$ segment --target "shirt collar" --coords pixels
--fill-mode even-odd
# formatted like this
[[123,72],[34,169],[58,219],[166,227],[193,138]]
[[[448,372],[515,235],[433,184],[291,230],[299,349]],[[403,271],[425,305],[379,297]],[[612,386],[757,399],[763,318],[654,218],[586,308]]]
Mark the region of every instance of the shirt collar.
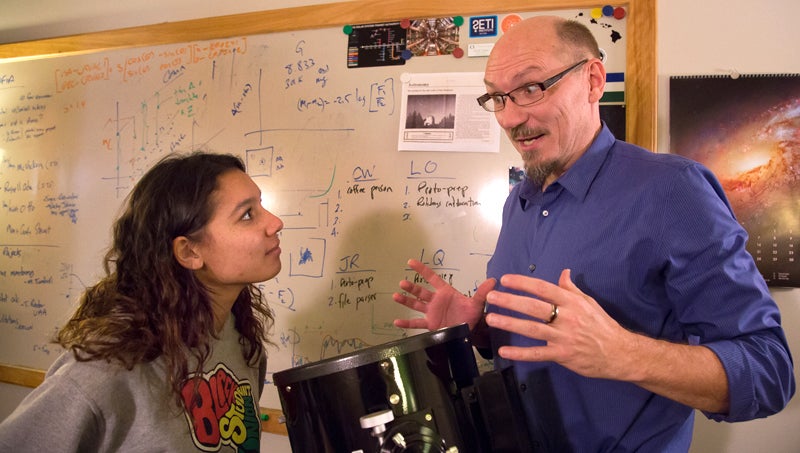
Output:
[[[583,155],[561,176],[547,190],[557,190],[556,186],[560,186],[580,201],[584,200],[594,180],[616,139],[604,122],[598,135]],[[519,197],[523,210],[528,202],[541,196],[541,186],[535,185],[526,178],[520,184]]]

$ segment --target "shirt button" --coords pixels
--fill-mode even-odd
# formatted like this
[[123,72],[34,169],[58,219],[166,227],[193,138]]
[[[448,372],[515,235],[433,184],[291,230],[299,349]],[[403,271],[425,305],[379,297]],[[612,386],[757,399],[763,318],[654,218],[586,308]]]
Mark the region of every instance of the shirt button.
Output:
[[549,211],[547,210],[543,210],[542,212],[542,216],[547,217],[549,215]]
[[534,264],[530,264],[529,266],[529,270],[530,272],[534,272],[536,268],[536,265]]

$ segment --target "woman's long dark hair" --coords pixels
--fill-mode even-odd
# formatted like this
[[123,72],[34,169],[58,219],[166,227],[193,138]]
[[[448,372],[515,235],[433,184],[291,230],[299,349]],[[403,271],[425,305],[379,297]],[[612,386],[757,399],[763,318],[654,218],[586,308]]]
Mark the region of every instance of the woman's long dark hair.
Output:
[[[162,357],[167,368],[168,384],[180,406],[181,389],[189,375],[189,360],[194,357],[196,375],[200,375],[205,361],[211,353],[211,343],[215,336],[214,320],[208,291],[192,272],[179,264],[173,254],[172,244],[176,237],[196,234],[209,222],[214,207],[210,200],[217,188],[220,175],[231,170],[246,171],[242,162],[237,156],[205,153],[195,153],[185,156],[170,155],[160,161],[141,178],[127,199],[125,210],[113,226],[113,241],[104,258],[105,277],[82,295],[77,311],[58,333],[55,341],[72,352],[78,361],[101,360],[120,363],[127,368]],[[273,316],[259,289],[252,283],[240,293],[232,308],[244,355],[250,366],[255,366],[264,352],[268,329],[272,326]]]

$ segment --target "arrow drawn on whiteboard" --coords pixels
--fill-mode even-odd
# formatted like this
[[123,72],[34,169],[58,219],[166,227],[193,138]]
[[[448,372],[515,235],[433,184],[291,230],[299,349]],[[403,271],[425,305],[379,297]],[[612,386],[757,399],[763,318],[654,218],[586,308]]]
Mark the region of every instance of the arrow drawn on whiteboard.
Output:
[[336,171],[336,167],[334,166],[332,174],[328,188],[322,193],[317,195],[312,195],[308,198],[317,198],[322,197],[328,194],[330,191],[333,185],[333,183],[335,176]]

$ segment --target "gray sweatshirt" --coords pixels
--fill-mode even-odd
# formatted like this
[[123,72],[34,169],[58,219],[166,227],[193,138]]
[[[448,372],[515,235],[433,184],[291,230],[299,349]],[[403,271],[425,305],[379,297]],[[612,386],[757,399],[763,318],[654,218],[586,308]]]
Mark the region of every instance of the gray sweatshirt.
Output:
[[[262,357],[258,369],[248,366],[243,356],[232,314],[222,331],[220,340],[212,344],[213,351],[200,384],[200,404],[189,414],[177,405],[168,388],[163,360],[158,359],[150,363],[136,365],[132,370],[104,361],[77,362],[69,351],[62,354],[48,371],[42,384],[31,392],[7,419],[0,423],[0,452],[176,452],[259,451],[260,431],[259,401],[266,372],[266,357]],[[192,396],[195,385],[189,384],[184,390],[184,398]]]

